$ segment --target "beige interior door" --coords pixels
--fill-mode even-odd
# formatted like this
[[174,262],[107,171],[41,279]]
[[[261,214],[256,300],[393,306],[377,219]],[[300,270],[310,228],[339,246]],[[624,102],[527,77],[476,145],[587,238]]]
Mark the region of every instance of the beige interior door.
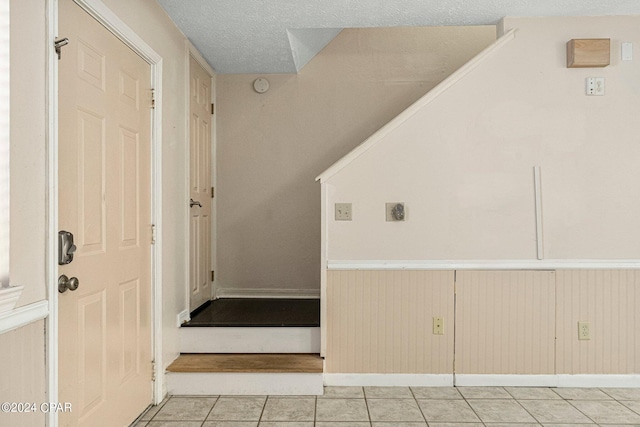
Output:
[[150,133],[151,107],[150,66],[112,34],[70,0],[59,0],[59,33],[70,41],[63,49],[59,70],[59,227],[74,234],[77,248],[72,262],[59,267],[59,274],[78,278],[79,288],[59,294],[59,401],[72,403],[73,412],[60,414],[60,425],[65,426],[128,426],[152,401],[151,310],[151,144]]
[[211,100],[211,77],[205,70],[194,58],[190,56],[190,214],[190,310],[192,311],[211,299],[212,294],[211,251],[212,242],[211,227],[212,222],[211,213],[211,159],[212,155],[211,148],[212,121]]

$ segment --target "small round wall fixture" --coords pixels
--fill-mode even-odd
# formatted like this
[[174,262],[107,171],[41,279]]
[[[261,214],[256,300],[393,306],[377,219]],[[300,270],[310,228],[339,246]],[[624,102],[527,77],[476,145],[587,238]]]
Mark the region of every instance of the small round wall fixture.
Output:
[[257,78],[253,83],[254,90],[258,93],[265,93],[269,88],[269,84],[268,79],[260,77],[262,78]]

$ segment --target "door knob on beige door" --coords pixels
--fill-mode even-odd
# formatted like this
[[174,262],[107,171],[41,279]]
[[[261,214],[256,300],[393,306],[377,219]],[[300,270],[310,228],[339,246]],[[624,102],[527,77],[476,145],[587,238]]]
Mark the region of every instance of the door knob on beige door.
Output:
[[79,280],[75,277],[69,278],[64,274],[59,277],[58,284],[58,289],[61,294],[67,291],[67,290],[74,291],[79,287]]
[[190,207],[194,207],[192,206],[196,205],[200,207],[202,207],[202,205],[199,201],[195,201],[192,199],[190,199]]

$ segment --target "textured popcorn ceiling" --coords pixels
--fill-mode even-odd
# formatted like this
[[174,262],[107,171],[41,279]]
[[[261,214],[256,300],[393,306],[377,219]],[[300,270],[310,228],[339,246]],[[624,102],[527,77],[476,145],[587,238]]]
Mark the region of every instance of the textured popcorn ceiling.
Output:
[[368,27],[479,25],[496,24],[504,16],[589,16],[612,15],[640,15],[640,0],[390,0],[386,1],[378,0],[158,0],[178,26],[219,73],[296,73],[343,28]]

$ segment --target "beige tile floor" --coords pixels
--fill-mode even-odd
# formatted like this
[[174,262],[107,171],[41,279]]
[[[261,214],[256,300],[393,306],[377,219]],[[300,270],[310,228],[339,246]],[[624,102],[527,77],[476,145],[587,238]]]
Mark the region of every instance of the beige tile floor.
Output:
[[209,396],[205,397],[175,396],[167,398],[162,404],[150,408],[134,426],[139,427],[363,427],[410,427],[429,426],[433,427],[512,426],[522,427],[529,426],[579,427],[586,426],[640,426],[640,388],[621,389],[596,389],[497,387],[464,387],[452,388],[406,387],[326,387],[324,396]]

